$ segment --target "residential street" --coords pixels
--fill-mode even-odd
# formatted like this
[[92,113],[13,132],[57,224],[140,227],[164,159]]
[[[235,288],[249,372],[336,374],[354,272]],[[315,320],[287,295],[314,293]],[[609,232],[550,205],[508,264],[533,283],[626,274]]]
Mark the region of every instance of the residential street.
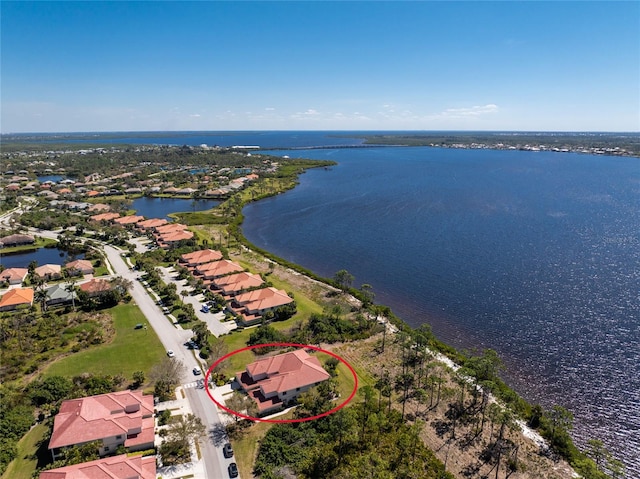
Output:
[[[143,286],[137,279],[138,273],[131,271],[121,256],[121,251],[109,245],[104,245],[104,251],[116,274],[133,282],[133,286],[130,292],[134,300],[153,328],[166,349],[174,351],[176,359],[182,361],[186,366],[183,376],[183,383],[190,383],[203,376],[194,376],[191,372],[194,366],[198,366],[204,369],[204,364],[197,359],[193,351],[186,348],[183,344],[192,336],[191,331],[186,331],[172,324],[148,294]],[[206,477],[210,479],[219,479],[228,477],[227,467],[230,460],[225,459],[222,454],[222,439],[217,440],[210,434],[200,441],[201,449]],[[208,396],[204,390],[195,388],[186,388],[185,392],[192,410],[202,421],[209,431],[221,431],[221,422],[218,409]]]
[[[194,350],[187,349],[183,344],[192,337],[192,332],[181,328],[171,322],[138,279],[139,272],[132,271],[122,256],[123,250],[101,243],[101,247],[112,269],[112,274],[119,276],[132,282],[130,294],[166,349],[174,352],[175,358],[185,365],[182,376],[182,383],[186,386],[183,390],[193,412],[207,428],[207,434],[200,442],[204,478],[194,472],[196,479],[221,479],[228,477],[228,464],[235,460],[223,458],[222,445],[228,441],[217,407],[208,396],[205,390],[191,387],[193,382],[203,377],[207,366],[197,358]],[[235,324],[220,323],[214,315],[203,317],[216,336],[227,333]],[[34,199],[26,197],[20,207],[0,216],[0,223],[8,223],[12,214],[24,211]],[[27,233],[57,240],[59,232],[29,228]],[[199,304],[194,297],[186,297],[194,306],[199,316],[205,316],[199,310]],[[191,371],[198,365],[204,373],[196,377]],[[165,276],[165,281],[173,281],[169,277]]]

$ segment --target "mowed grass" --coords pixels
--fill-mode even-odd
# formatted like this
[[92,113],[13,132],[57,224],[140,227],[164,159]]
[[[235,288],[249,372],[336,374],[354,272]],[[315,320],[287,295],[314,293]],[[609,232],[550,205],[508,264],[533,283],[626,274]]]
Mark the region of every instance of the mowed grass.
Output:
[[147,329],[134,329],[137,323],[147,324],[146,318],[134,303],[119,305],[107,311],[112,315],[115,329],[115,338],[109,343],[96,346],[69,356],[53,363],[43,372],[47,376],[57,375],[71,377],[85,373],[90,373],[104,375],[121,375],[130,380],[134,371],[143,371],[147,376],[152,366],[163,359],[165,352],[163,346],[152,328],[148,326]]
[[16,458],[11,462],[2,477],[4,479],[31,479],[37,467],[38,460],[36,454],[38,450],[38,442],[43,439],[48,430],[47,426],[43,424],[38,424],[33,428],[18,442]]

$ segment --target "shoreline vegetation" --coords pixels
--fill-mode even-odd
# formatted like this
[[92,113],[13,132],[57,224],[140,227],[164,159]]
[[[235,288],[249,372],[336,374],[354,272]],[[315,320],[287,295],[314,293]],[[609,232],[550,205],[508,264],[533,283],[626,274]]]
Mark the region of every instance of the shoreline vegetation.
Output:
[[[351,444],[355,450],[375,444],[374,437],[384,437],[386,427],[403,431],[398,440],[414,446],[420,425],[425,426],[426,410],[419,412],[422,404],[433,406],[435,390],[443,390],[442,406],[448,406],[439,419],[432,418],[430,433],[443,442],[430,444],[437,449],[446,471],[454,439],[468,445],[488,440],[493,446],[480,452],[488,459],[482,464],[466,463],[470,478],[474,468],[494,464],[491,475],[516,473],[520,461],[530,468],[532,457],[538,468],[550,461],[558,465],[561,457],[567,460],[576,472],[587,478],[623,477],[607,465],[608,460],[615,461],[597,440],[593,440],[594,448],[599,447],[607,472],[588,455],[578,450],[569,435],[572,421],[571,413],[557,406],[546,412],[541,406],[529,404],[499,378],[501,362],[493,350],[471,353],[459,351],[437,339],[428,326],[414,329],[393,314],[389,307],[375,303],[370,288],[353,288],[347,270],[338,271],[333,278],[324,278],[297,264],[290,262],[252,244],[243,235],[243,207],[249,203],[277,195],[296,187],[300,175],[310,168],[331,167],[335,162],[295,159],[287,160],[258,153],[251,160],[257,162],[262,158],[278,161],[279,169],[263,176],[242,190],[235,192],[211,210],[169,214],[172,218],[189,226],[196,234],[198,246],[217,246],[238,256],[256,254],[263,265],[273,263],[276,268],[324,285],[349,305],[353,318],[362,313],[372,321],[383,319],[384,332],[370,337],[382,341],[382,348],[366,339],[346,340],[336,346],[353,361],[368,380],[354,404],[349,407],[354,415],[335,416],[342,421],[363,421],[358,444]],[[205,165],[219,158],[232,164],[245,156],[235,152],[214,152],[192,147],[167,148],[136,145],[115,153],[114,161],[121,160],[120,167],[131,168],[147,158],[154,158],[155,168],[173,164],[175,170],[161,172],[179,178],[191,178],[183,170],[190,165]],[[543,436],[549,445],[548,456],[540,455],[540,451],[520,451],[511,429],[516,417]],[[81,156],[75,164],[71,156],[61,155],[55,158],[78,175],[93,168],[110,174],[102,158],[103,150]],[[421,371],[442,367],[433,364],[434,355],[418,353],[426,348],[449,359],[460,372],[453,374],[445,385],[437,375],[431,384]],[[405,376],[406,381],[385,386],[377,375],[383,352],[399,377]],[[494,397],[514,413],[492,415],[490,436],[484,429],[490,396]],[[259,437],[251,436],[254,461],[258,442],[269,434],[288,433],[284,430],[260,427]],[[231,343],[248,337],[249,329],[223,337]],[[158,174],[150,165],[143,165],[140,175]],[[337,323],[341,324],[340,314],[322,314]],[[285,324],[269,323],[278,332],[284,332]],[[322,431],[311,429],[305,432],[321,438]],[[301,329],[303,319],[298,319],[291,329]],[[536,477],[532,470],[525,471],[521,477]],[[380,405],[389,398],[389,413]],[[468,434],[468,441],[455,435]],[[332,427],[342,428],[342,423],[332,423]],[[80,149],[80,145],[65,146],[71,149]],[[392,329],[396,333],[387,337],[387,331]],[[382,139],[376,136],[375,141],[395,141]],[[370,456],[370,460],[377,461],[379,457]],[[385,337],[389,343],[385,352]],[[397,141],[407,140],[401,135]],[[414,141],[427,141],[421,137]],[[270,453],[261,449],[260,454]],[[321,441],[312,447],[320,447]]]

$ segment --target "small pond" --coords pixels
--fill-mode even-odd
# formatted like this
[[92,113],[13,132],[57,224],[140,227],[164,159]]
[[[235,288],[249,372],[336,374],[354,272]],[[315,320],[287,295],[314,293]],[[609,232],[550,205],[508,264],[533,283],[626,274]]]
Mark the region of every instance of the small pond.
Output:
[[57,183],[61,181],[66,178],[65,177],[60,175],[45,175],[41,176],[37,176],[38,182],[43,183],[49,181],[56,183]]
[[57,248],[39,248],[38,250],[0,255],[0,264],[7,268],[19,267],[22,268],[27,268],[31,261],[37,261],[38,265],[51,264],[55,264],[64,265],[66,262],[84,258],[84,254],[70,255],[68,253]]

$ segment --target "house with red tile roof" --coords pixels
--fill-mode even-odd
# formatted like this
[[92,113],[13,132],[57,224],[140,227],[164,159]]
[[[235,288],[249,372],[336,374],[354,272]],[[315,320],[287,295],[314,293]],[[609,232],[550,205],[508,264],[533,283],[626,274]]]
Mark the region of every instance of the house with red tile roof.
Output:
[[99,453],[101,457],[113,453],[120,446],[125,446],[131,451],[147,450],[154,447],[155,434],[153,413],[154,407],[152,395],[143,395],[142,391],[125,390],[117,392],[63,401],[54,420],[53,430],[48,447],[54,460],[60,453],[62,448],[83,444],[94,441],[100,441]]
[[39,277],[46,280],[58,279],[62,277],[62,269],[61,265],[53,264],[45,264],[34,269],[34,273]]
[[169,223],[155,228],[155,233],[162,234],[170,233],[173,232],[186,230],[189,226],[179,223]]
[[132,225],[144,220],[144,216],[128,215],[130,216],[125,216],[117,218],[113,220],[113,223],[121,225]]
[[294,301],[285,291],[270,287],[250,291],[236,295],[228,306],[231,312],[239,316],[244,326],[256,324],[260,322],[264,314],[277,308],[283,306],[293,303]]
[[192,272],[196,275],[202,276],[206,280],[215,279],[229,274],[241,272],[243,271],[243,267],[234,262],[222,258],[221,260],[197,265]]
[[112,221],[120,217],[120,213],[110,212],[106,212],[108,213],[103,213],[91,216],[88,220],[94,222],[108,221]]
[[92,205],[87,208],[87,211],[92,212],[103,212],[110,211],[111,209],[110,205],[103,203],[97,203]]
[[262,286],[265,283],[259,275],[247,272],[240,272],[242,273],[233,274],[214,279],[210,287],[213,292],[221,294],[226,298],[230,298],[244,291]]
[[153,218],[138,222],[135,226],[139,229],[143,231],[151,230],[152,232],[156,228],[163,225],[167,224],[168,222],[166,219]]
[[236,374],[236,379],[240,385],[255,402],[261,415],[275,411],[294,401],[302,393],[330,378],[330,374],[324,369],[317,358],[310,355],[302,349],[260,359],[246,366],[245,370]]
[[89,297],[94,297],[109,291],[112,289],[111,283],[105,280],[101,279],[96,279],[94,278],[87,282],[80,284],[79,287],[80,290],[86,292]]
[[186,263],[187,266],[197,266],[205,263],[209,263],[215,261],[221,260],[223,257],[222,253],[216,250],[208,249],[204,249],[184,254],[181,256],[179,261],[182,263]]
[[31,306],[34,298],[34,290],[31,288],[14,288],[5,293],[0,299],[0,311],[11,311],[16,309],[21,306]]
[[66,264],[65,267],[68,273],[72,275],[79,275],[94,274],[94,269],[90,260],[81,260],[83,259],[72,261]]
[[189,240],[194,237],[194,233],[190,231],[184,230],[177,231],[161,234],[156,237],[156,241],[159,246],[166,249],[173,247],[177,242]]
[[156,479],[156,460],[155,456],[137,456],[129,457],[125,454],[110,457],[41,472],[39,479],[150,479]]
[[9,268],[0,272],[0,282],[6,282],[10,285],[21,284],[24,280],[28,273],[28,268]]

